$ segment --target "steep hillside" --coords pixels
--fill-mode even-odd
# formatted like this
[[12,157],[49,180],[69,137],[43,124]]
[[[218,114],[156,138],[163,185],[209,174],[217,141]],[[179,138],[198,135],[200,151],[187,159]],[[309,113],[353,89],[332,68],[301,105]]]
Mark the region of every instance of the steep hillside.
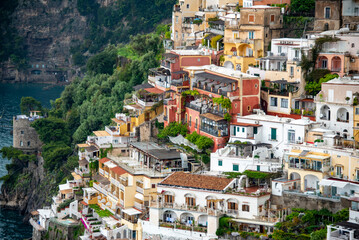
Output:
[[108,43],[115,44],[128,42],[130,35],[149,32],[153,30],[156,24],[170,18],[174,1],[156,0],[146,0],[142,1],[132,0],[128,1],[122,0],[19,0],[15,1],[5,0],[0,3],[1,22],[0,27],[0,35],[2,39],[0,46],[0,81],[25,81],[62,82],[71,81],[74,76],[81,76],[84,71],[83,67],[88,57],[104,49]]

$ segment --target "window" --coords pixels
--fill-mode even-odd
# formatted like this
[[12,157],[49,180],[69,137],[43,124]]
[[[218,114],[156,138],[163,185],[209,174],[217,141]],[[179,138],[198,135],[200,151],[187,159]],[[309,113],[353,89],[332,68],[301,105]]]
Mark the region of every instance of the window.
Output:
[[356,180],[359,181],[359,169],[356,169]]
[[282,51],[282,46],[278,46],[278,53],[280,54]]
[[192,118],[191,115],[189,121],[188,125],[191,127]]
[[353,42],[351,46],[353,49],[355,46],[355,44]]
[[330,7],[326,7],[325,10],[325,18],[328,19],[330,18],[330,11],[331,11]]
[[23,141],[20,141],[20,146],[23,146]]
[[258,133],[258,128],[256,127],[253,128],[253,133],[256,134]]
[[277,140],[276,136],[277,136],[276,132],[277,134],[277,129],[275,128],[271,128],[271,133],[270,140]]
[[254,23],[255,16],[253,15],[248,15],[248,20],[250,23]]
[[187,9],[189,9],[189,4],[187,4]]
[[244,205],[246,204],[242,205],[242,211],[249,212],[250,210],[250,209],[249,205]]
[[336,175],[339,177],[343,176],[342,175],[342,166],[336,166]]
[[295,50],[295,58],[299,58],[299,50]]
[[277,106],[277,98],[275,97],[271,97],[270,100],[270,106],[278,107]]
[[176,16],[175,19],[176,23],[178,23],[178,16]]
[[275,15],[271,15],[270,17],[270,21],[273,22],[274,22],[275,18]]
[[290,76],[292,76],[293,78],[294,74],[294,67],[292,65],[290,68]]
[[237,203],[233,202],[228,202],[228,210],[237,210],[238,208],[238,207]]
[[178,31],[176,31],[175,34],[175,38],[178,39]]
[[325,69],[327,68],[327,62],[328,60],[327,59],[323,59],[322,62],[322,68]]
[[168,203],[173,203],[173,199],[174,200],[172,195],[165,195],[165,202]]
[[196,129],[198,125],[198,118],[196,118],[195,127]]
[[238,164],[233,164],[233,171],[239,171],[239,167]]
[[21,134],[24,134],[24,131],[21,131]]
[[358,115],[359,115],[359,107],[355,108],[355,114]]
[[258,209],[259,209],[259,212],[262,212],[263,208],[263,205],[260,205]]
[[28,141],[27,144],[27,146],[30,146],[30,141]]
[[290,143],[294,143],[295,141],[295,131],[293,130],[288,130],[288,142]]
[[281,108],[288,108],[288,99],[283,99],[282,97],[281,102]]
[[222,160],[218,160],[218,166],[222,166],[223,164]]
[[355,7],[354,10],[354,16],[359,16],[359,7]]
[[243,134],[245,132],[245,128],[243,126],[242,130]]
[[249,111],[250,113],[251,109],[251,106],[248,105],[247,107],[247,111]]
[[151,186],[152,188],[156,188],[156,184],[152,184]]
[[250,31],[249,33],[248,31],[248,38],[250,39],[254,39],[254,31]]
[[192,197],[186,197],[186,205],[189,206],[195,206],[195,199]]

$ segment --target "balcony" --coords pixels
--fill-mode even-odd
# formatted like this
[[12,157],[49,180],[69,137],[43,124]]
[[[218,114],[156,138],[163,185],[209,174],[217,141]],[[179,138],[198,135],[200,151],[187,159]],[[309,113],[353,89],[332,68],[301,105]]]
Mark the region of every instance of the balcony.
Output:
[[176,99],[165,99],[164,101],[164,105],[176,105]]
[[222,90],[221,88],[215,89],[215,87],[204,86],[204,84],[194,83],[193,82],[193,87],[199,89],[212,93],[213,93],[227,97],[228,93],[232,92],[234,92],[229,89],[227,87],[226,90]]
[[120,199],[120,205],[124,207],[124,200],[122,199]]
[[136,191],[142,194],[144,194],[144,189],[142,187],[138,186],[136,186]]
[[284,90],[271,89],[270,87],[269,92],[270,95],[287,96],[288,97],[290,93],[290,91],[283,89]]
[[207,231],[207,227],[193,226],[189,226],[185,224],[178,223],[160,222],[159,226],[161,227],[170,228],[181,230],[191,231],[198,232],[206,233]]
[[134,207],[138,209],[138,210],[142,210],[141,211],[145,209],[144,205],[140,203],[136,202],[134,202]]
[[112,177],[111,178],[111,183],[118,187],[120,187],[120,185],[119,181],[118,181]]
[[249,38],[245,39],[235,38],[228,37],[224,39],[225,42],[232,43],[239,43],[248,44],[252,44],[254,43],[254,39],[247,39]]
[[108,192],[104,187],[100,186],[100,184],[96,182],[93,182],[93,187],[100,192],[105,195],[109,194],[108,193]]

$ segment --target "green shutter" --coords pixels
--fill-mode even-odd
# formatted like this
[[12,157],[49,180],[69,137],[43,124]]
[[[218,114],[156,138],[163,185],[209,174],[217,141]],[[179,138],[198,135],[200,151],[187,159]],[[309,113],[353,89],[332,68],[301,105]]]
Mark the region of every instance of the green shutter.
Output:
[[222,166],[222,160],[218,160],[218,166]]
[[276,137],[277,136],[276,131],[278,129],[274,128],[271,128],[271,140],[277,140]]
[[239,169],[238,165],[237,164],[233,164],[233,171],[238,171]]
[[256,134],[257,134],[258,129],[256,128],[258,127],[254,127],[253,129],[253,133]]

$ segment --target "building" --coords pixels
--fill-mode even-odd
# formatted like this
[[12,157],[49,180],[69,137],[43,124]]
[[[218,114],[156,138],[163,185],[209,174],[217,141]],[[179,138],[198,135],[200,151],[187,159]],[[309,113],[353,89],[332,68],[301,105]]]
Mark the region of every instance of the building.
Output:
[[352,141],[352,137],[354,137],[354,133],[353,129],[354,119],[353,109],[354,93],[359,92],[359,86],[358,81],[353,78],[347,77],[334,79],[322,84],[322,88],[321,92],[317,95],[315,99],[316,107],[316,118],[319,123],[322,123],[324,128],[327,128],[335,131],[337,135],[341,136],[348,141]]
[[359,200],[357,193],[354,197],[350,198],[351,207],[349,209],[349,220],[346,222],[341,222],[331,225],[327,225],[327,235],[326,239],[328,240],[345,239],[351,240],[355,240],[359,239],[359,210],[358,206]]
[[[116,231],[105,231],[105,225],[97,226],[101,234],[107,237],[112,236],[117,236],[126,237],[130,239],[142,239],[142,234],[141,225],[138,224],[138,220],[148,218],[148,212],[149,202],[154,200],[157,195],[157,184],[174,171],[188,171],[195,170],[192,166],[193,159],[191,157],[185,158],[181,153],[174,149],[165,149],[154,143],[135,142],[131,144],[128,156],[110,156],[110,158],[103,158],[99,160],[99,174],[94,176],[93,187],[84,189],[84,199],[81,203],[86,210],[82,212],[85,225],[91,225],[88,220],[84,218],[91,210],[89,205],[94,204],[98,205],[102,209],[107,210],[118,220],[118,228],[111,229]],[[87,227],[86,229],[85,236],[89,236],[96,233],[96,229]],[[104,219],[99,218],[98,222]]]
[[206,175],[175,172],[157,185],[158,197],[151,203],[150,212],[150,218],[149,222],[143,222],[143,234],[146,238],[151,237],[161,236],[161,240],[173,237],[179,239],[209,239],[216,238],[216,231],[219,226],[219,217],[226,215],[234,218],[234,224],[238,224],[239,229],[246,231],[271,232],[276,220],[272,218],[268,218],[266,209],[269,205],[270,194],[269,190],[255,186],[250,186],[244,175],[239,179],[230,179],[222,177]]
[[318,125],[308,118],[296,119],[267,115],[263,111],[259,110],[254,114],[243,116],[237,116],[237,123],[231,124],[231,137],[230,142],[242,142],[250,143],[254,146],[267,146],[270,150],[270,158],[277,158],[281,159],[288,146],[286,145],[293,143],[302,143],[306,141],[307,137],[307,132],[311,129]]
[[342,0],[316,0],[315,3],[315,16],[314,31],[322,32],[323,31],[333,30],[337,30],[341,28],[342,26],[341,18]]
[[332,30],[338,30],[341,28],[348,28],[349,30],[358,31],[359,29],[359,3],[355,0],[316,0],[315,15],[314,31],[319,31],[317,32]]
[[210,65],[212,61],[212,56],[208,52],[201,50],[171,50],[173,51],[164,54],[159,68],[150,69],[148,76],[148,82],[153,85],[162,90],[166,90],[172,86],[170,85],[177,85],[188,86],[188,78],[187,73],[183,71],[184,67]]
[[226,22],[226,25],[224,39],[224,62],[223,66],[234,69],[239,70],[243,72],[247,72],[249,65],[257,65],[256,59],[264,56],[264,52],[267,51],[269,45],[272,38],[276,38],[280,37],[280,33],[283,23],[281,12],[281,9],[277,7],[263,6],[242,7],[239,20],[237,16],[234,20]]
[[[235,121],[236,114],[246,115],[252,112],[253,109],[258,108],[260,99],[259,95],[260,83],[258,78],[232,69],[210,65],[199,67],[189,67],[185,69],[190,77],[190,90],[199,93],[195,96],[182,94],[183,90],[189,90],[186,89],[173,88],[174,92],[169,99],[165,99],[165,126],[174,121],[187,123],[190,134],[194,131],[202,135],[212,138],[215,142],[214,151],[219,148],[224,147],[229,138],[229,122]],[[226,108],[213,102],[215,98],[218,99],[223,98],[230,102],[230,108]]]
[[43,117],[39,115],[40,111],[30,111],[30,116],[22,115],[18,115],[13,118],[13,148],[19,149],[28,154],[37,153],[41,149],[42,143],[35,129],[31,127],[31,123],[38,119]]

